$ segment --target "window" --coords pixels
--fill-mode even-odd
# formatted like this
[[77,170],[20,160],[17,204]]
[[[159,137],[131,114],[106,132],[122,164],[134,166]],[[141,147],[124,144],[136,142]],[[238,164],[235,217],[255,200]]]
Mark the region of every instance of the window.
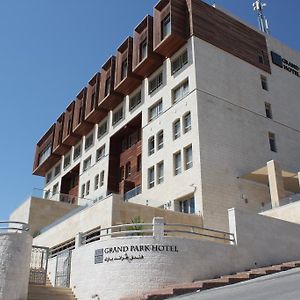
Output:
[[79,145],[75,148],[74,147],[73,160],[76,160],[79,156],[80,158],[81,152],[81,144]]
[[157,150],[159,150],[163,148],[163,144],[164,136],[163,130],[162,130],[158,132],[157,135]]
[[186,113],[183,117],[183,119],[184,133],[185,133],[189,132],[191,129],[191,113],[190,112]]
[[151,136],[148,140],[148,154],[150,157],[153,153],[154,155],[155,149],[155,141],[154,136]]
[[173,156],[174,170],[174,174],[175,176],[181,173],[181,153],[180,151],[176,153]]
[[141,103],[141,91],[139,91],[139,92],[129,99],[129,111],[133,110],[136,107]]
[[179,208],[180,212],[184,213],[193,214],[195,213],[195,210],[194,197],[190,198],[185,200],[179,201]]
[[65,169],[70,165],[71,161],[71,157],[72,156],[68,155],[64,157],[64,169]]
[[185,170],[187,170],[191,168],[192,168],[193,164],[192,151],[192,145],[189,146],[184,149],[184,154],[185,166]]
[[147,39],[146,39],[140,43],[139,50],[139,62],[140,62],[145,58],[146,58],[148,50],[147,52],[148,43],[147,45]]
[[265,103],[265,109],[266,117],[270,119],[274,118],[272,116],[272,111],[271,104],[266,102]]
[[87,170],[87,169],[91,167],[91,156],[89,156],[85,161],[84,159],[83,166],[83,172]]
[[154,166],[148,169],[148,187],[149,189],[153,188],[155,184],[154,173]]
[[163,105],[162,100],[160,100],[151,107],[149,108],[148,115],[149,121],[150,121],[157,117],[161,114],[163,109]]
[[161,86],[163,82],[163,75],[161,71],[158,75],[151,80],[149,82],[149,94],[153,93],[153,92]]
[[173,61],[171,67],[171,71],[172,75],[174,74],[182,68],[182,67],[188,63],[188,54],[186,50],[184,53],[183,53],[177,58]]
[[179,138],[181,134],[181,132],[180,134],[181,128],[180,119],[178,119],[174,121],[173,126],[173,139],[175,140]]
[[97,136],[99,140],[102,136],[104,136],[107,131],[107,119],[106,121],[98,126],[98,132]]
[[164,163],[163,161],[157,164],[157,184],[159,184],[163,183],[164,179]]
[[261,76],[261,83],[262,89],[266,90],[267,92],[268,90],[268,86],[267,77],[263,76]]
[[91,97],[91,110],[96,107],[96,99],[97,101],[96,97],[96,93],[94,92]]
[[102,159],[103,157],[104,159],[105,153],[105,145],[101,146],[98,150],[97,148],[96,155],[96,161],[98,161]]
[[47,172],[46,179],[46,184],[50,182],[52,178],[52,172],[51,170],[48,174]]
[[123,106],[120,108],[115,112],[113,114],[112,124],[114,125],[118,123],[123,117]]
[[175,103],[177,102],[187,95],[189,90],[189,85],[188,80],[186,80],[178,86],[172,90],[172,99],[173,103]]
[[101,188],[104,184],[104,171],[101,171],[100,176],[100,186]]
[[57,194],[58,192],[58,185],[60,184],[56,183],[53,187],[52,194],[53,196]]
[[94,179],[94,190],[97,190],[99,186],[99,174],[97,174]]
[[60,173],[61,169],[61,164],[59,164],[55,167],[54,176],[56,176]]
[[90,182],[89,180],[86,184],[86,196],[88,196],[90,192]]
[[128,60],[126,59],[122,62],[121,73],[121,80],[122,80],[127,76],[128,72]]
[[110,93],[111,85],[111,77],[109,77],[106,79],[105,86],[105,97]]
[[264,64],[265,64],[264,52],[262,51],[261,50],[261,54],[258,55],[258,57],[259,63]]
[[85,150],[89,149],[93,144],[93,139],[94,137],[92,133],[91,136],[90,134],[87,138],[86,136],[85,143]]
[[67,134],[70,135],[72,130],[72,119],[69,119],[68,121]]
[[41,165],[51,154],[51,144],[48,144],[45,148],[39,155],[39,165]]
[[131,163],[129,162],[127,162],[125,166],[125,177],[126,179],[131,176]]
[[140,172],[141,170],[141,166],[142,162],[141,159],[141,155],[138,155],[137,160],[137,172]]
[[168,36],[171,32],[171,21],[170,14],[169,14],[162,20],[161,25],[161,40],[162,40]]
[[81,198],[84,198],[85,194],[85,184],[83,184],[81,188]]
[[277,152],[277,148],[276,143],[275,134],[270,132],[269,133],[269,138],[270,150],[273,152]]

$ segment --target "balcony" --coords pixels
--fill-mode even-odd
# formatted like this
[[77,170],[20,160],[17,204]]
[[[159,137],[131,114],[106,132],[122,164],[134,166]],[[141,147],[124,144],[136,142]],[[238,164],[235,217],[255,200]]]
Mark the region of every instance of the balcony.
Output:
[[80,140],[80,136],[75,134],[73,131],[73,123],[74,113],[75,101],[74,101],[70,103],[65,112],[65,117],[63,129],[62,143],[66,145],[73,146]]
[[162,0],[154,7],[154,51],[159,54],[165,57],[170,57],[183,46],[186,42],[190,33],[189,24],[189,17],[186,1],[176,0]]
[[142,77],[134,73],[132,69],[133,55],[133,39],[129,36],[122,45],[118,48],[116,58],[116,70],[115,87],[115,91],[125,95],[131,94],[142,82]]
[[77,95],[74,108],[73,129],[73,133],[79,136],[83,136],[90,132],[93,127],[93,124],[85,120],[85,110],[86,104],[87,88],[83,88],[79,94]]
[[64,112],[57,120],[54,133],[53,152],[55,154],[59,155],[63,155],[67,153],[69,151],[70,147],[69,145],[66,145],[62,143],[63,130],[65,114]]
[[53,153],[53,144],[54,138],[55,124],[52,125],[52,126],[37,144],[36,146],[34,162],[33,169],[33,173],[34,175],[45,176],[48,170],[52,167],[59,161],[60,158],[61,157]]
[[101,75],[102,74],[98,73],[89,81],[87,88],[87,94],[85,110],[85,120],[88,122],[95,124],[99,123],[107,114],[109,112],[106,110],[101,110],[98,105],[100,94],[100,89]]
[[108,110],[106,111],[112,110],[116,107],[123,101],[124,95],[119,93],[115,91],[114,87],[115,79],[115,68],[116,60],[115,56],[113,56],[103,65],[101,74],[100,91],[100,98],[98,104],[98,105],[101,110]]
[[133,189],[129,191],[124,194],[124,201],[126,202],[130,201],[128,200],[130,199],[140,194],[141,194],[142,191],[141,186],[138,186]]

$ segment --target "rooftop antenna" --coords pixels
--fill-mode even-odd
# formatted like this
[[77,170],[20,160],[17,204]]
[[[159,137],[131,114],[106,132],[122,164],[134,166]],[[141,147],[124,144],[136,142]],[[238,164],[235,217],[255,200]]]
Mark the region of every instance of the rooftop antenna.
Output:
[[270,34],[270,32],[267,19],[266,18],[264,15],[263,11],[265,6],[267,6],[267,4],[266,3],[262,3],[261,0],[257,0],[251,5],[253,6],[253,10],[258,12],[258,16],[259,26],[261,31],[267,34]]

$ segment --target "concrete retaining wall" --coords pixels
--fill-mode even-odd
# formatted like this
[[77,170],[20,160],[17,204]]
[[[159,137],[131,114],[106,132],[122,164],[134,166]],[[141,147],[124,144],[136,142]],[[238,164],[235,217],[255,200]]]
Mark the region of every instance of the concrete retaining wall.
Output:
[[0,233],[0,300],[27,300],[27,295],[29,278],[30,262],[31,257],[32,237],[27,233],[9,233]]
[[[290,223],[258,215],[237,211],[232,208],[229,212],[230,231],[236,234],[236,244],[222,244],[204,240],[198,240],[176,237],[128,237],[99,241],[76,248],[72,253],[71,286],[79,300],[97,299],[106,300],[116,300],[123,296],[129,296],[138,294],[170,284],[194,281],[232,273],[254,267],[264,266],[300,258],[300,225]],[[100,262],[95,264],[95,256],[97,252],[96,259]],[[103,257],[98,253],[103,249]]]

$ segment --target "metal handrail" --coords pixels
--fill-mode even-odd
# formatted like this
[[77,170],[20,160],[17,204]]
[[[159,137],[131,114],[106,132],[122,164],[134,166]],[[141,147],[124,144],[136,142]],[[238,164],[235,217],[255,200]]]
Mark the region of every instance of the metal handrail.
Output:
[[[23,232],[28,232],[30,229],[29,225],[27,223],[14,221],[0,221],[0,231],[8,232],[12,230],[20,233]],[[2,226],[5,224],[7,226]],[[20,225],[19,226],[19,227],[16,226]],[[13,226],[10,226],[11,225]]]

